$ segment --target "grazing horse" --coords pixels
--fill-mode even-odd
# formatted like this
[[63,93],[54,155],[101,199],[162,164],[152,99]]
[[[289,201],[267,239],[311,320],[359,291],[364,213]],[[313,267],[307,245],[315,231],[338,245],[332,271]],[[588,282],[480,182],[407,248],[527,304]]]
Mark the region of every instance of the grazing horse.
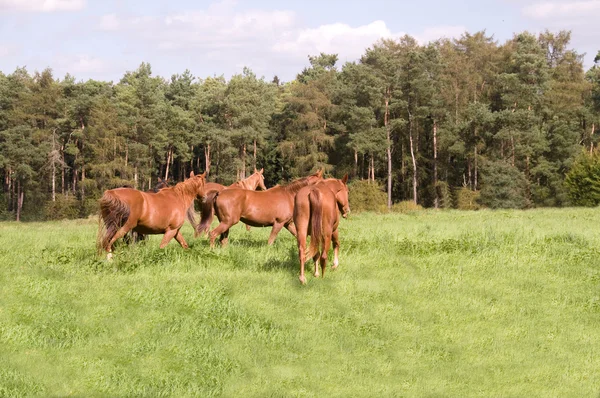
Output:
[[214,247],[215,236],[220,235],[220,240],[222,247],[227,244],[230,227],[241,221],[250,226],[263,227],[269,226],[273,227],[267,244],[272,244],[282,227],[286,227],[295,237],[296,231],[292,221],[295,195],[301,188],[322,180],[322,169],[312,175],[299,179],[284,186],[276,186],[265,191],[251,191],[232,188],[208,194],[203,204],[203,218],[198,228],[202,231],[210,227],[209,219],[204,215],[208,215],[213,208],[221,223],[209,233],[211,247]]
[[112,258],[112,248],[115,241],[123,236],[130,230],[144,234],[164,234],[159,248],[164,248],[174,236],[183,248],[188,247],[180,231],[185,219],[187,211],[194,199],[203,194],[206,174],[196,175],[191,171],[190,178],[171,187],[164,188],[156,193],[148,193],[129,188],[119,188],[105,191],[100,201],[100,213],[98,239],[98,250],[106,250],[108,259]]
[[[254,173],[246,179],[236,182],[226,187],[226,186],[217,183],[209,182],[205,184],[205,193],[203,196],[203,200],[210,193],[214,191],[219,192],[225,189],[234,188],[244,189],[253,191],[260,187],[261,190],[266,191],[267,189],[264,183],[263,168],[259,169],[261,170],[254,169]],[[195,219],[192,224],[195,230],[195,236],[197,236],[207,232],[212,222],[214,215],[214,211],[212,207],[208,208],[201,206],[201,219],[206,220],[206,228],[201,229],[195,225]],[[209,214],[204,215],[207,210]],[[249,226],[245,227],[249,230]]]
[[295,198],[293,221],[296,227],[300,264],[300,280],[303,285],[307,282],[304,273],[307,252],[306,247],[307,236],[311,235],[311,239],[308,254],[315,262],[314,276],[319,277],[319,262],[321,269],[321,274],[324,276],[329,248],[332,241],[334,248],[334,260],[332,269],[336,269],[340,263],[338,258],[340,245],[338,233],[339,217],[338,208],[344,219],[350,211],[348,200],[347,174],[343,179],[326,179],[316,184],[302,188],[297,194]]

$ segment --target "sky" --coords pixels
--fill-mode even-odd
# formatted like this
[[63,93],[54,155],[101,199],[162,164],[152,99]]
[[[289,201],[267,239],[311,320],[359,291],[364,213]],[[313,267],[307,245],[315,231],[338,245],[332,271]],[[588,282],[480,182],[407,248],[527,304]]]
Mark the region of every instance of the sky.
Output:
[[551,31],[572,30],[571,47],[585,54],[584,68],[590,68],[600,45],[596,39],[600,36],[600,0],[552,1],[512,0],[465,0],[458,2],[435,0],[362,0],[313,0],[291,1],[259,0],[224,0],[204,1],[180,0],[0,0],[0,71],[7,74],[19,67],[26,67],[31,73],[50,67],[58,79],[69,73],[79,80],[95,79],[118,82],[126,71],[134,70],[143,62],[151,63],[153,74],[167,78],[188,69],[198,78],[224,74],[227,78],[248,66],[258,75],[270,80],[276,75],[283,81],[289,81],[308,64],[308,56],[322,52],[339,54],[340,64],[357,59],[380,38],[396,38],[408,33],[423,44],[441,37],[458,38],[465,32],[472,33],[483,30],[502,44],[516,32],[529,31],[536,34],[547,29]]

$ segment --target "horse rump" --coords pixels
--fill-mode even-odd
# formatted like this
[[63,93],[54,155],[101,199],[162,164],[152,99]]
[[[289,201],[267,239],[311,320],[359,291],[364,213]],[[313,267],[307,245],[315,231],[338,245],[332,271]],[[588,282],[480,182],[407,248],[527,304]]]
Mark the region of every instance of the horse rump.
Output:
[[99,212],[99,227],[97,239],[97,246],[98,252],[102,252],[102,250],[108,250],[108,244],[116,233],[125,223],[128,219],[130,214],[130,206],[108,190],[103,195],[99,202],[100,209]]
[[199,236],[203,234],[209,230],[213,219],[214,213],[214,207],[216,199],[220,191],[210,191],[206,196],[202,202],[201,211],[201,218],[200,223],[195,230],[195,236]]

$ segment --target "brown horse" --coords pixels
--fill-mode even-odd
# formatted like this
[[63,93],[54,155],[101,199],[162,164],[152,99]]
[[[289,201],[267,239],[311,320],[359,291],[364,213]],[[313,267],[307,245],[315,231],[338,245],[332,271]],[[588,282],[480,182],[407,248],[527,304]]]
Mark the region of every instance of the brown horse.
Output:
[[[295,237],[296,231],[292,221],[295,195],[301,188],[322,180],[322,169],[312,175],[299,179],[285,186],[276,186],[265,191],[251,191],[233,188],[208,194],[203,204],[203,215],[211,214],[209,209],[213,209],[221,223],[209,233],[211,247],[214,247],[215,236],[220,235],[220,240],[222,247],[227,244],[230,227],[241,221],[250,226],[262,227],[273,226],[268,242],[272,244],[282,227],[286,227]],[[210,227],[209,218],[204,216],[198,229],[202,231]]]
[[300,264],[300,280],[303,285],[307,282],[304,273],[307,252],[306,247],[307,237],[310,233],[311,239],[308,254],[315,262],[314,276],[319,277],[319,262],[322,275],[324,276],[329,248],[332,241],[334,248],[334,260],[332,269],[336,269],[340,263],[338,258],[340,243],[338,233],[339,217],[338,208],[344,219],[350,211],[348,200],[347,174],[343,179],[326,179],[314,185],[302,188],[297,194],[295,198],[293,221],[296,227]]
[[[219,192],[225,189],[234,188],[244,189],[253,191],[259,188],[265,192],[267,189],[264,183],[263,168],[259,169],[261,170],[254,169],[254,173],[246,179],[236,182],[226,187],[226,186],[217,183],[209,182],[205,184],[205,192],[202,199],[205,199],[207,195],[214,191]],[[207,219],[207,227],[202,229],[195,225],[195,221],[192,224],[195,230],[195,236],[197,236],[207,232],[212,222],[214,216],[214,212],[213,208],[206,208],[202,205],[201,210],[201,219],[203,220]],[[204,214],[207,210],[210,214]],[[249,230],[249,226],[245,227]]]
[[[146,239],[146,235],[131,230],[123,237],[124,243],[129,244],[142,241]],[[158,176],[158,182],[152,189],[144,191],[147,193],[156,193],[162,189],[170,186],[170,179],[163,180]],[[193,217],[193,212],[192,214],[188,214],[188,218],[194,227],[195,221]],[[125,185],[121,188],[132,188],[131,186]]]
[[119,188],[105,191],[100,201],[100,226],[98,236],[98,248],[107,252],[107,258],[112,258],[112,247],[115,241],[123,236],[130,230],[144,234],[164,234],[159,248],[164,248],[174,236],[183,248],[188,247],[180,231],[185,219],[187,211],[194,199],[203,194],[206,174],[196,175],[191,171],[190,178],[172,187],[163,188],[158,193],[148,193],[129,188]]

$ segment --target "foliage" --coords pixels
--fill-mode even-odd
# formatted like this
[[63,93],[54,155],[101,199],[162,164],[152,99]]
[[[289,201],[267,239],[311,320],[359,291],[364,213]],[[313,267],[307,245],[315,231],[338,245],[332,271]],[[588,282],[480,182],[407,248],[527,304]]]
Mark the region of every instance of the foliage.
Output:
[[511,165],[503,161],[489,162],[482,168],[482,188],[480,193],[479,202],[483,205],[492,209],[501,208],[516,208],[521,209],[529,206],[529,202],[526,195],[527,181],[523,173]]
[[73,219],[79,217],[80,213],[80,203],[77,199],[72,196],[57,195],[55,201],[48,201],[46,204],[44,209],[45,217],[48,220]]
[[349,201],[352,212],[370,211],[373,212],[387,212],[386,201],[386,196],[381,186],[365,180],[357,180],[349,183]]
[[[600,143],[600,63],[585,71],[581,54],[571,47],[571,32],[517,33],[502,44],[483,31],[422,44],[410,35],[378,41],[366,49],[358,61],[342,63],[334,52],[308,56],[309,64],[290,83],[258,76],[247,67],[227,79],[223,76],[199,78],[187,70],[167,78],[154,75],[150,63],[125,72],[119,82],[78,81],[70,74],[58,80],[49,68],[39,72],[19,68],[7,75],[0,73],[0,170],[5,214],[14,219],[43,219],[46,204],[67,193],[78,201],[79,217],[89,212],[89,201],[97,200],[105,189],[126,185],[149,190],[159,178],[181,181],[192,171],[207,171],[210,180],[227,184],[246,176],[253,167],[264,167],[267,184],[272,185],[301,177],[320,168],[337,175],[347,174],[384,185],[388,204],[410,200],[427,207],[451,207],[450,192],[482,191],[482,202],[493,207],[564,206],[570,203],[565,177],[581,150],[593,151]],[[496,182],[514,177],[518,187],[497,187]],[[508,163],[514,170],[500,167]],[[469,198],[465,207],[474,206]]]
[[566,177],[565,182],[568,192],[573,204],[580,206],[598,206],[600,203],[600,151],[596,150],[591,154],[587,153],[582,153],[578,158]]
[[478,210],[482,207],[479,202],[481,194],[481,191],[474,191],[466,187],[461,188],[456,190],[454,194],[455,194],[455,208],[459,210]]
[[423,210],[423,207],[419,205],[414,203],[414,201],[410,200],[406,201],[403,201],[396,203],[393,204],[391,210],[392,212],[401,213],[411,213],[416,211]]

